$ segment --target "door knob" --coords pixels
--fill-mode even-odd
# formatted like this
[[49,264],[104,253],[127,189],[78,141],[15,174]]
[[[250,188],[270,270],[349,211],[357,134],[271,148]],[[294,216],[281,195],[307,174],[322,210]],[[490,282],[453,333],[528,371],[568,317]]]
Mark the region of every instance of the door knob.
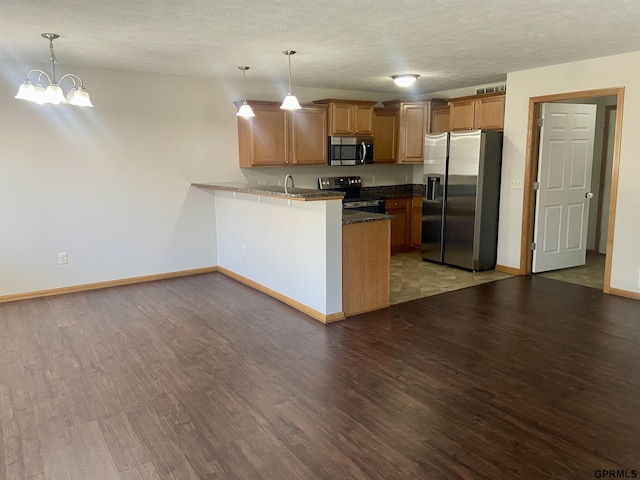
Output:
[[585,194],[585,198],[589,199],[593,198],[594,194],[592,192],[588,192]]

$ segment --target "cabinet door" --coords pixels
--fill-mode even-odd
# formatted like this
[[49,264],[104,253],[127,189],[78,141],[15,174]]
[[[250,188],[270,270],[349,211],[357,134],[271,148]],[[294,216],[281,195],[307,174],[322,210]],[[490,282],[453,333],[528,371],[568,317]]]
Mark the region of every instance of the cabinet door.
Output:
[[294,165],[327,165],[327,115],[325,107],[311,108],[313,107],[304,107],[300,110],[292,111],[291,142],[291,160]]
[[334,103],[330,107],[330,127],[331,135],[349,135],[353,134],[354,127],[352,117],[353,119],[352,109],[353,105],[350,104]]
[[474,125],[476,129],[503,130],[504,125],[505,96],[498,96],[479,99],[475,101],[475,118]]
[[395,215],[391,222],[391,252],[394,253],[410,250],[411,233],[410,222],[410,212],[411,204],[410,199],[404,198],[392,198],[386,200],[385,205],[386,214]]
[[422,197],[416,196],[412,198],[411,205],[412,203],[411,212],[411,229],[412,233],[411,238],[411,246],[415,248],[421,248],[422,218]]
[[392,163],[395,161],[397,122],[397,110],[393,109],[374,109],[373,126],[374,148],[374,157],[375,163]]
[[424,136],[426,132],[427,116],[429,108],[427,104],[402,104],[400,114],[400,139],[398,163],[423,163],[423,158]]
[[373,107],[366,105],[353,105],[352,108],[355,127],[355,134],[362,135],[373,135]]
[[289,137],[288,133],[289,121],[285,111],[276,107],[257,105],[252,107],[256,117],[246,118],[238,117],[238,131],[240,162],[240,167],[265,166],[282,166],[289,163],[289,153],[288,149]]
[[451,102],[450,107],[450,131],[469,130],[473,129],[474,121],[474,100],[465,100],[463,101],[459,101]]
[[446,107],[433,108],[431,118],[430,133],[443,133],[449,131],[450,117],[449,106],[444,106]]

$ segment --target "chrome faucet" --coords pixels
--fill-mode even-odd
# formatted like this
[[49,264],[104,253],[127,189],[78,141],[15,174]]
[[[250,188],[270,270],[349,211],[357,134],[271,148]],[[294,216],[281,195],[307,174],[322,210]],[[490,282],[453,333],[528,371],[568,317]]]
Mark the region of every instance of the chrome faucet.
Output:
[[[287,174],[285,177],[284,182],[284,193],[287,194],[295,188],[294,180],[291,174]],[[291,184],[289,188],[289,186],[289,179]]]

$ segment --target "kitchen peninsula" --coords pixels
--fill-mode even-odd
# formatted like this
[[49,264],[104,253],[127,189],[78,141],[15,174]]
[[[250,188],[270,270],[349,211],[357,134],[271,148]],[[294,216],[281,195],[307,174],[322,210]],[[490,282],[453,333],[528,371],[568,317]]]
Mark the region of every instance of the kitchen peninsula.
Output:
[[220,272],[284,302],[317,320],[327,323],[343,319],[347,316],[389,306],[390,215],[359,213],[342,214],[342,193],[301,188],[285,189],[281,186],[249,185],[234,183],[192,183],[192,186],[210,191],[214,196],[218,265]]

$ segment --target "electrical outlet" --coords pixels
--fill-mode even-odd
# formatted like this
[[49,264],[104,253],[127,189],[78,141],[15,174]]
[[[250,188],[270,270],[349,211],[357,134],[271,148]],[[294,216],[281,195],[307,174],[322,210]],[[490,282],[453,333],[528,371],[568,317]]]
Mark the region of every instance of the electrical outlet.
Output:
[[510,185],[511,188],[514,189],[522,189],[523,187],[523,181],[521,180],[511,180]]
[[372,185],[375,185],[375,176],[376,175],[372,176]]
[[242,257],[246,257],[246,248],[244,245],[241,247]]
[[267,185],[268,183],[267,179],[259,179],[258,181],[258,185]]
[[58,261],[60,265],[67,264],[68,262],[68,260],[67,253],[59,253],[58,256]]

